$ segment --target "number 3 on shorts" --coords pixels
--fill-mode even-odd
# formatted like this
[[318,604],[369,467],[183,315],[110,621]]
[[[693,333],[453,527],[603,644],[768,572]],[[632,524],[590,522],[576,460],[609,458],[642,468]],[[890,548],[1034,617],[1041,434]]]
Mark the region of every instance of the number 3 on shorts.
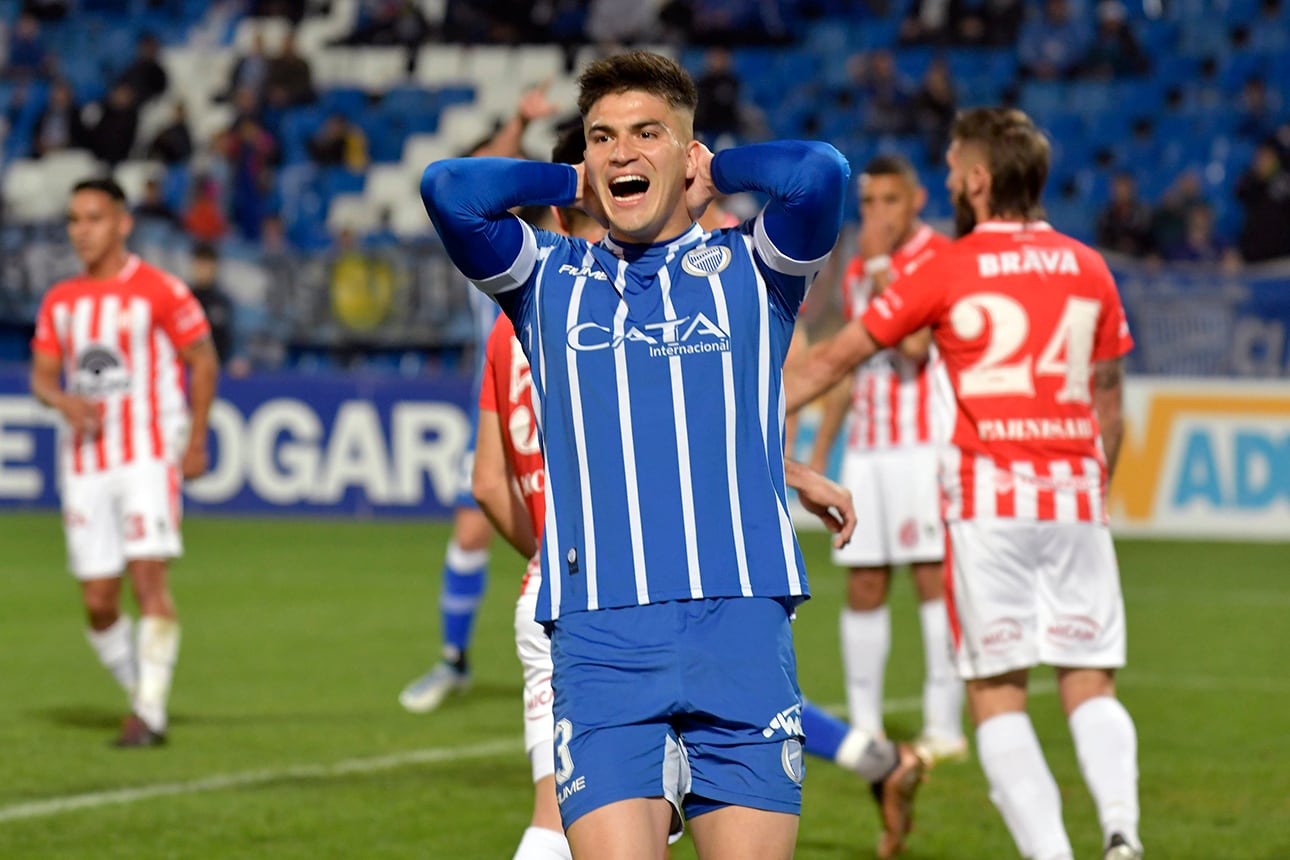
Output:
[[554,735],[555,743],[555,753],[557,760],[557,768],[555,772],[555,781],[557,785],[562,785],[572,776],[574,765],[569,749],[569,743],[572,739],[573,731],[571,722],[567,719],[561,719],[556,723]]

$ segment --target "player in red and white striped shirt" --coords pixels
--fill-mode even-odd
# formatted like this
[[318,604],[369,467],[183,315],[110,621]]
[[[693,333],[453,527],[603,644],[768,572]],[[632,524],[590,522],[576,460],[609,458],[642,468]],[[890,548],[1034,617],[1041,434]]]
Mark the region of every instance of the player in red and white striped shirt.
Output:
[[[61,494],[70,570],[80,580],[89,622],[88,638],[97,655],[131,697],[131,710],[116,744],[123,746],[152,746],[165,742],[166,705],[179,644],[179,628],[167,581],[167,561],[182,554],[180,483],[207,470],[206,421],[216,386],[218,362],[203,309],[183,282],[129,254],[125,244],[133,223],[121,188],[111,179],[92,179],[75,186],[68,211],[68,235],[85,273],[52,286],[43,299],[33,340],[32,392],[44,403],[57,409],[66,421],[58,456]],[[122,570],[128,570],[141,617],[135,638],[131,617],[119,611]],[[190,376],[190,393],[185,398],[185,365]]]
[[859,320],[813,350],[784,376],[790,410],[822,391],[884,346],[929,324],[950,376],[957,408],[952,444],[942,469],[948,531],[949,605],[959,666],[967,685],[980,758],[995,800],[1023,855],[1038,860],[1070,860],[1072,850],[1062,822],[1059,792],[1025,710],[1028,669],[1041,663],[1054,666],[1082,770],[1099,811],[1108,860],[1139,859],[1136,733],[1132,719],[1115,696],[1114,671],[1125,663],[1125,623],[1118,568],[1102,502],[1121,444],[1122,357],[1133,347],[1114,281],[1098,253],[1043,224],[1039,202],[1049,168],[1049,143],[1024,113],[1002,108],[968,110],[955,121],[947,162],[960,239],[920,269],[895,281]]
[[[852,379],[842,381],[830,391],[815,445],[812,467],[823,472],[844,418],[848,424],[841,480],[855,500],[859,525],[850,544],[833,552],[834,563],[848,568],[847,604],[841,615],[841,639],[851,725],[881,736],[883,679],[890,646],[890,619],[887,600],[893,566],[909,564],[917,588],[926,667],[923,699],[924,725],[919,742],[930,760],[962,757],[967,752],[962,727],[963,686],[953,667],[942,579],[944,544],[937,473],[938,445],[948,440],[947,415],[935,414],[938,401],[947,401],[945,375],[926,328],[856,368]],[[843,311],[848,322],[859,316],[894,280],[921,267],[952,241],[918,219],[927,196],[912,165],[901,156],[881,155],[871,161],[860,176],[860,253],[851,260],[843,280]]]

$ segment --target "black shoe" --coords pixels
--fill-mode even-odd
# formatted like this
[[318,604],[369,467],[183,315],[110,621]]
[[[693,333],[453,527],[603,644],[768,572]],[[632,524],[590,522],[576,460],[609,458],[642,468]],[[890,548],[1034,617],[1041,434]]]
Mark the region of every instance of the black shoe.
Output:
[[163,746],[166,742],[166,736],[150,728],[142,718],[132,713],[124,719],[121,732],[113,745],[119,748],[142,748]]

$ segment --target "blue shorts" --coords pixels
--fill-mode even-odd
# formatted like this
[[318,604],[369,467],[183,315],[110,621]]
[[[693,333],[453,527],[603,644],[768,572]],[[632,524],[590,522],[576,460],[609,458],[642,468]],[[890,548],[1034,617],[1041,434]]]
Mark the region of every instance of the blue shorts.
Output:
[[730,805],[799,814],[803,774],[801,708],[788,604],[772,598],[714,598],[572,613],[560,617],[552,626],[556,785],[564,827],[596,808],[624,799],[664,796],[687,818]]

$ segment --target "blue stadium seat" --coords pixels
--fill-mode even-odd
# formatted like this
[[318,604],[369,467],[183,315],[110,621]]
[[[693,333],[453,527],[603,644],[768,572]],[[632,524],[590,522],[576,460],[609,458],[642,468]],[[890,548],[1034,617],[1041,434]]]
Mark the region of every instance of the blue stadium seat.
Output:
[[352,121],[357,121],[361,114],[368,108],[368,95],[364,90],[356,88],[339,87],[325,90],[319,94],[318,109],[328,114],[339,113]]

